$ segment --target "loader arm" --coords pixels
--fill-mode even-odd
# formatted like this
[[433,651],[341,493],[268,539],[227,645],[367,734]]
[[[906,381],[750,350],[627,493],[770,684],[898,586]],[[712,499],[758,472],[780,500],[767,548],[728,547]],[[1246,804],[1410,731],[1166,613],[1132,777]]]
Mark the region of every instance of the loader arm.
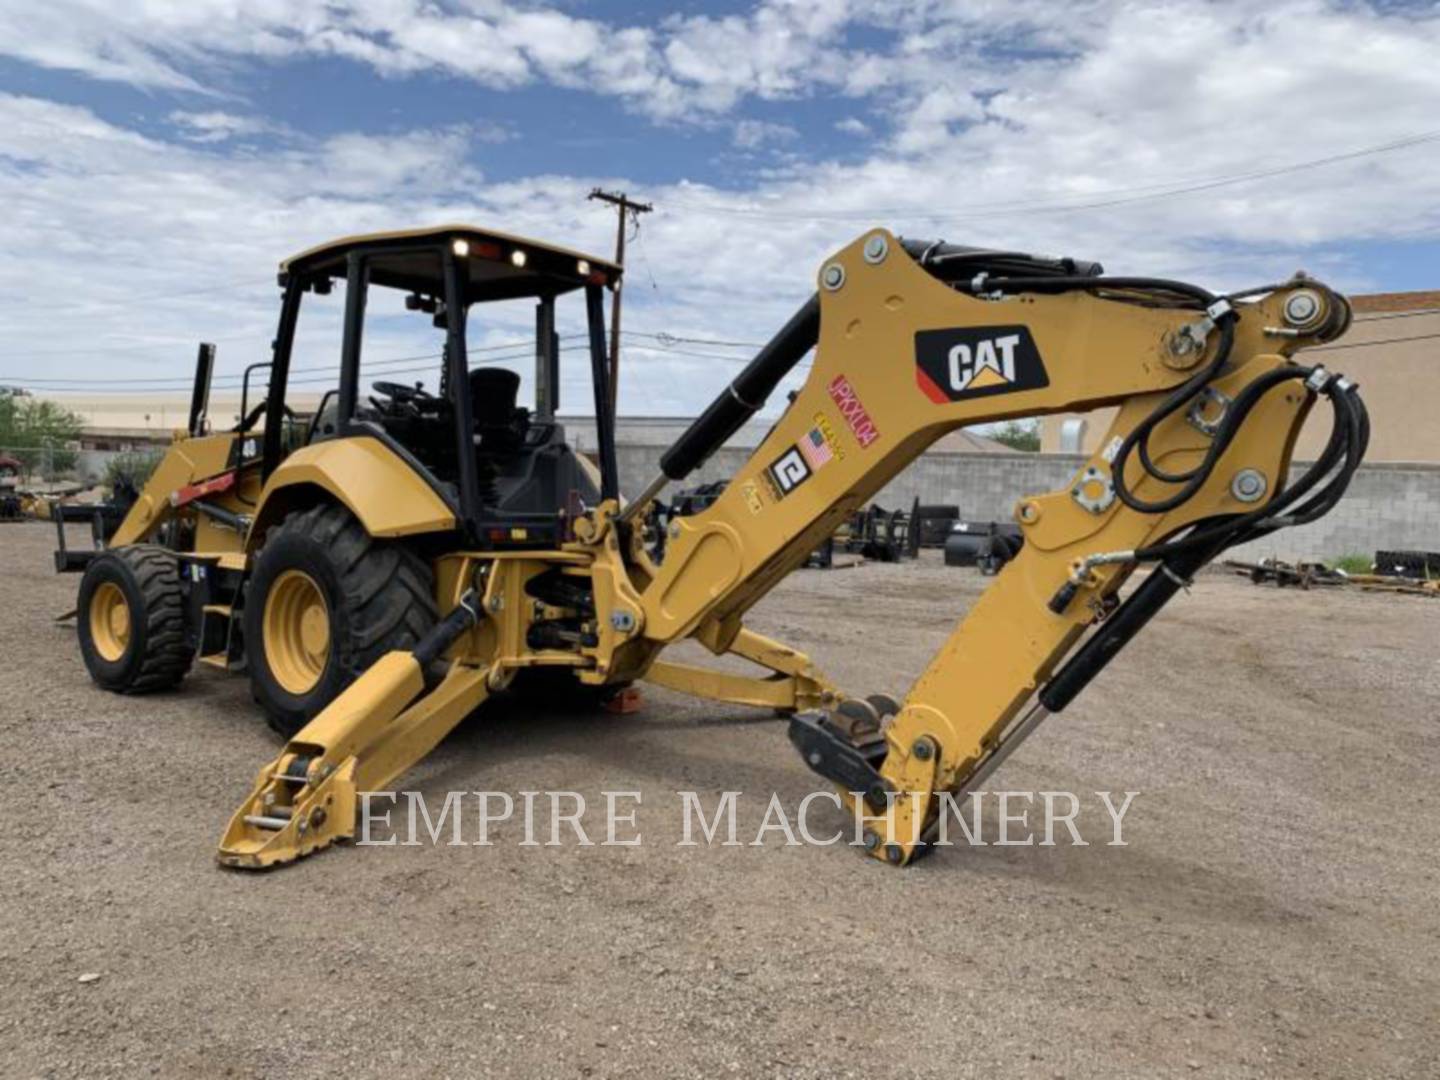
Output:
[[[1113,405],[1120,407],[1100,449],[1062,491],[1024,496],[1014,509],[1026,543],[952,634],[884,729],[824,712],[801,712],[790,733],[809,765],[865,802],[875,820],[866,842],[876,856],[902,864],[923,848],[945,792],[956,793],[981,780],[1047,712],[1060,710],[1193,572],[1226,546],[1320,514],[1334,504],[1363,452],[1368,427],[1353,384],[1288,359],[1297,348],[1337,337],[1349,325],[1349,304],[1336,293],[1305,278],[1272,288],[1256,303],[1233,302],[1175,282],[1103,277],[1097,266],[902,242],[875,230],[838,253],[821,270],[818,295],[668,454],[667,479],[694,467],[759,405],[762,397],[814,345],[810,374],[777,423],[711,508],[671,523],[663,563],[654,566],[635,548],[648,582],[641,593],[644,649],[689,636],[724,642],[739,631],[741,617],[839,524],[943,434],[963,425]],[[1330,398],[1336,419],[1326,469],[1286,489],[1293,443],[1311,405],[1321,393]],[[1144,564],[1155,569],[1117,611],[1119,589]],[[1066,666],[1060,664],[1095,623],[1099,628]]]

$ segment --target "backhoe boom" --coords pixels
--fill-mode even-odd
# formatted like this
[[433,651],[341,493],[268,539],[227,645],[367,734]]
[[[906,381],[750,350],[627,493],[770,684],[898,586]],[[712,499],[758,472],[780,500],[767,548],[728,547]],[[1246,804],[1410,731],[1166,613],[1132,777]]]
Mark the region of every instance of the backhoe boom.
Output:
[[[863,504],[941,435],[960,426],[1015,417],[1120,406],[1110,431],[1067,490],[1023,497],[1014,511],[1026,543],[947,641],[884,728],[824,713],[801,713],[791,733],[811,767],[864,797],[877,818],[871,848],[893,863],[909,861],[936,815],[938,793],[962,789],[1074,696],[1190,575],[1223,548],[1290,522],[1279,515],[1316,487],[1324,470],[1285,490],[1294,440],[1316,395],[1328,395],[1337,415],[1329,466],[1341,471],[1301,512],[1316,516],[1334,504],[1363,452],[1367,426],[1352,384],[1288,359],[1297,348],[1337,337],[1350,323],[1347,301],[1318,283],[1299,279],[1245,305],[1175,282],[1103,277],[1098,266],[898,241],[880,230],[855,241],[821,268],[819,293],[702,417],[663,464],[668,478],[681,477],[749,415],[814,341],[817,347],[810,374],[775,427],[709,509],[673,522],[662,565],[645,568],[650,580],[642,595],[646,639],[659,644],[738,620],[847,515]],[[1158,567],[1114,615],[1120,587],[1143,562]],[[1069,665],[1058,667],[1094,623],[1101,626]],[[1039,701],[1022,722],[1016,718],[1038,692]]]

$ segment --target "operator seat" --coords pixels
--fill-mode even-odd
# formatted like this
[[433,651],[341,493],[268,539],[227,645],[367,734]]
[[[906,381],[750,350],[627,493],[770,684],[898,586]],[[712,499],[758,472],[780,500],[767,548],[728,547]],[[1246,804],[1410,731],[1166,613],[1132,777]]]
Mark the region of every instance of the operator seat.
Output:
[[483,454],[511,454],[522,448],[529,423],[529,410],[515,406],[521,379],[517,372],[501,368],[480,368],[468,374],[468,383],[477,448]]
[[548,418],[532,424],[530,410],[515,405],[521,379],[515,371],[498,368],[480,368],[468,374],[467,385],[471,403],[480,500],[487,516],[485,526],[492,532],[514,528],[520,535],[509,543],[559,542],[555,531],[558,512],[576,513],[576,507],[598,505],[600,490],[565,440],[564,426]]

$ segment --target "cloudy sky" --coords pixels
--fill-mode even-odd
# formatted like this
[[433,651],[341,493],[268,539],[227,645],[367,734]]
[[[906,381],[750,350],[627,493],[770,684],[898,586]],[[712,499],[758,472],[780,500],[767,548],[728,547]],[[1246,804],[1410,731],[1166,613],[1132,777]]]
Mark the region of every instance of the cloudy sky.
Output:
[[[265,358],[275,319],[274,265],[283,256],[335,235],[463,219],[607,254],[614,243],[614,216],[584,196],[599,184],[655,203],[630,248],[624,412],[690,414],[720,389],[750,342],[763,341],[807,295],[822,257],[876,223],[913,236],[1101,259],[1111,271],[1164,274],[1235,289],[1304,268],[1352,291],[1440,288],[1440,4],[1388,2],[1017,2],[1013,0],[641,0],[625,3],[596,0],[329,0],[0,0],[0,381],[39,389],[147,390],[185,383],[198,338],[217,341],[225,374]],[[378,319],[371,358],[413,379],[403,360],[434,345],[418,320]],[[331,306],[310,322],[302,361],[319,384],[338,351]],[[497,350],[528,332],[528,312],[483,313],[472,344]],[[567,401],[580,406],[578,368]]]

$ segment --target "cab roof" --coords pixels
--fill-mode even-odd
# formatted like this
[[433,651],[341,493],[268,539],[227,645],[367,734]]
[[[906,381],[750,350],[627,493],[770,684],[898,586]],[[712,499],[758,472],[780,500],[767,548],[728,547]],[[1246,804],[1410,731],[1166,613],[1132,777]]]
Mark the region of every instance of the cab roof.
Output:
[[349,236],[313,247],[280,262],[281,279],[295,273],[308,278],[345,279],[347,272],[347,258],[353,251],[369,254],[370,282],[431,296],[444,296],[444,281],[437,249],[450,246],[467,260],[470,280],[468,302],[563,294],[588,284],[614,285],[623,271],[612,262],[574,250],[470,225],[454,224],[432,227]]

